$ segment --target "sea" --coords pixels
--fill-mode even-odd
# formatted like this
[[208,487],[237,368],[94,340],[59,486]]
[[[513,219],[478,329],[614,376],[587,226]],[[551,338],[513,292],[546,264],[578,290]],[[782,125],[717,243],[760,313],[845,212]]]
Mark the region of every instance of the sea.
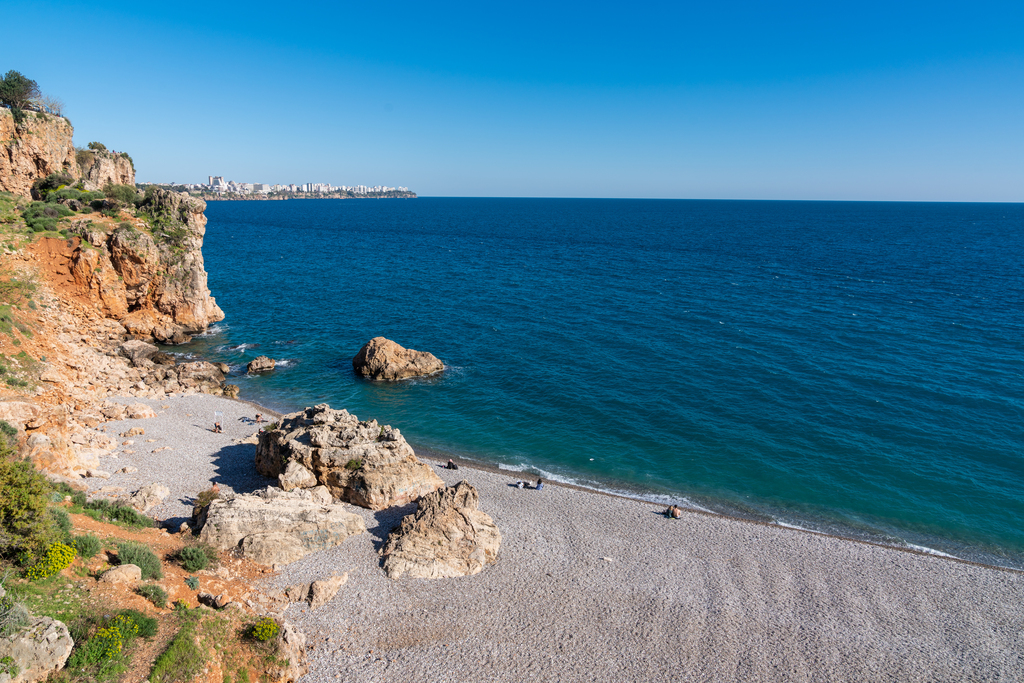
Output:
[[[527,474],[622,495],[1006,567],[1024,566],[1024,204],[464,198],[429,198],[210,202],[204,252],[210,288],[227,317],[176,353],[228,363],[242,397],[286,413],[322,402],[398,428],[418,451],[445,453],[509,472],[510,482]],[[354,375],[350,359],[376,335],[437,355],[448,367],[442,375],[391,383],[368,382]],[[244,365],[260,354],[277,359],[276,370],[248,377]]]

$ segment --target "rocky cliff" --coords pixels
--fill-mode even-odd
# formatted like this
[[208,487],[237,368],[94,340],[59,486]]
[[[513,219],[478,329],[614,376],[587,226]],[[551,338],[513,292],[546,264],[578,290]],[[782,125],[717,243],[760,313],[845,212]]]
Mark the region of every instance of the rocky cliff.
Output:
[[101,190],[109,184],[135,186],[135,171],[133,163],[128,155],[111,151],[82,150],[77,153],[76,158],[80,175],[86,190]]
[[67,120],[61,117],[33,112],[26,112],[22,121],[16,124],[11,110],[0,108],[0,190],[30,198],[32,184],[38,179],[57,172],[68,172],[77,177],[78,170],[73,142],[73,128]]

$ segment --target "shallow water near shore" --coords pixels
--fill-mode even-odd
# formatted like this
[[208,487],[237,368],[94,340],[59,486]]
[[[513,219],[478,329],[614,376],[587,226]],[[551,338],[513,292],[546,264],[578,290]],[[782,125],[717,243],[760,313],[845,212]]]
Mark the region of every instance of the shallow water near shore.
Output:
[[[285,412],[321,402],[399,427],[413,445],[598,488],[860,538],[920,546],[966,559],[1024,568],[1024,291],[1024,205],[952,204],[420,198],[416,200],[318,200],[210,203],[204,251],[211,289],[228,318],[191,344],[174,350],[232,364],[244,397]],[[439,356],[450,368],[441,376],[392,384],[371,384],[353,376],[350,358],[377,334]],[[244,376],[244,364],[259,354],[278,359],[278,370],[258,377]]]

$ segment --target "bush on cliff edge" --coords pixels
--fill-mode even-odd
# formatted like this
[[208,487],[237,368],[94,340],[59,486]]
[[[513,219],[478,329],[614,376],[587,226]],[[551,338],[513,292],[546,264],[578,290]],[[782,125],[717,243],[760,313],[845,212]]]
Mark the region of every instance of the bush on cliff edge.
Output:
[[41,473],[36,470],[30,462],[17,460],[15,456],[14,427],[0,420],[0,556],[27,566],[37,560],[50,545],[60,540],[62,535],[55,519],[46,509],[53,489]]

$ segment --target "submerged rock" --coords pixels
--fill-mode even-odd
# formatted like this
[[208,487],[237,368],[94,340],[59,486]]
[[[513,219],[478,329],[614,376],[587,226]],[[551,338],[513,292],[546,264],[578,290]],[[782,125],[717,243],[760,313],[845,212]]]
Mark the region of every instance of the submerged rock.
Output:
[[284,416],[278,428],[261,433],[256,451],[256,468],[262,476],[277,477],[284,473],[290,487],[295,475],[303,475],[291,464],[300,465],[313,474],[317,482],[326,486],[333,496],[359,506],[377,510],[412,502],[444,485],[429,465],[419,461],[399,430],[388,426],[380,426],[375,420],[362,422],[345,410],[333,410],[325,403],[302,411]]
[[465,479],[454,486],[436,491],[421,498],[416,512],[405,517],[399,526],[391,532],[380,554],[384,557],[384,569],[390,578],[397,579],[406,574],[419,578],[442,578],[472,575],[481,572],[486,565],[496,561],[501,542],[501,534],[489,515],[478,510],[478,492]]
[[374,380],[397,380],[412,377],[429,375],[444,371],[444,364],[431,353],[404,348],[395,342],[382,337],[375,337],[362,347],[352,361],[355,372],[366,378]]

